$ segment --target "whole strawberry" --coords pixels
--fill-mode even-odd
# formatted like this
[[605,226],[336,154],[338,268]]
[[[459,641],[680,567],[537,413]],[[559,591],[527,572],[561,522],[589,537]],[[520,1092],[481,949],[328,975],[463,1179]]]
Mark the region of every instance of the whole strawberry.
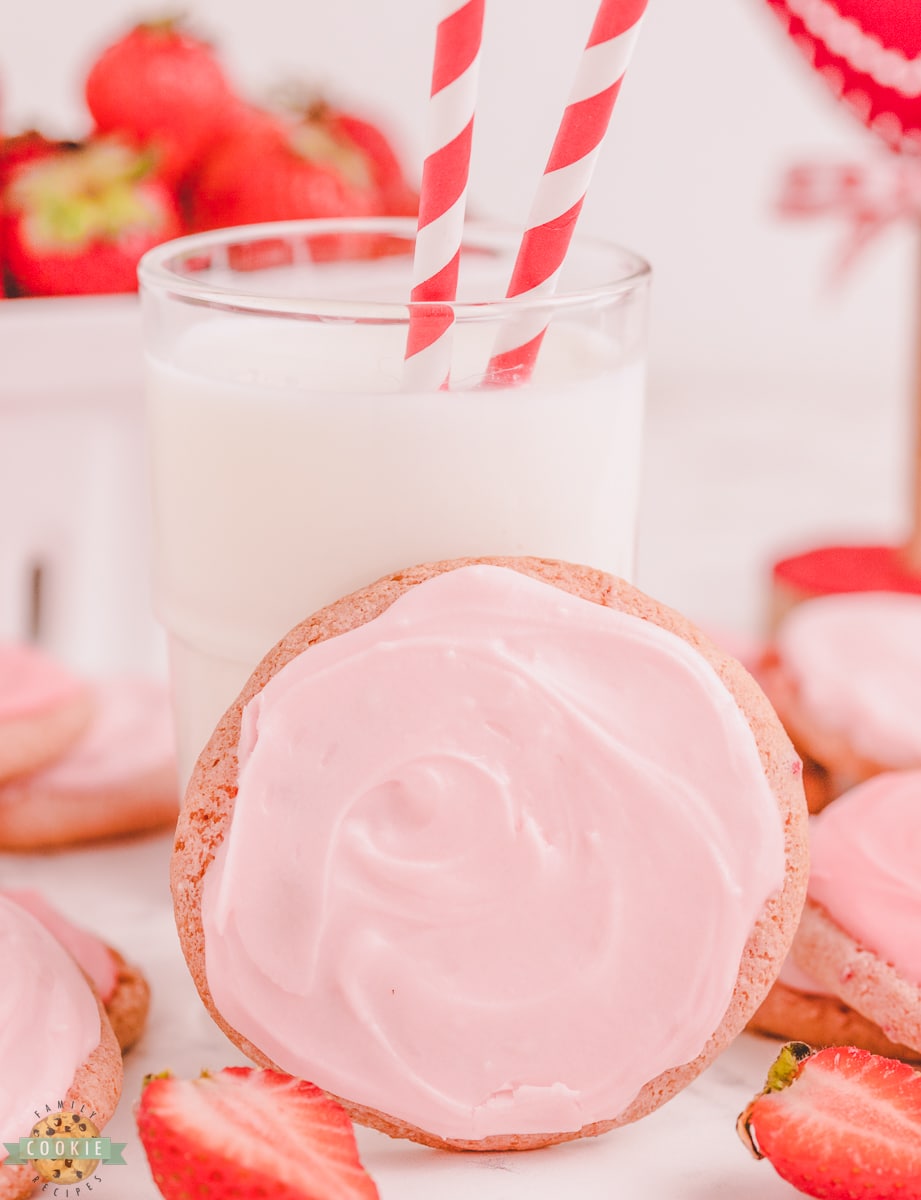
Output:
[[408,182],[398,157],[391,143],[379,126],[359,116],[320,104],[314,111],[314,120],[324,121],[331,134],[345,144],[351,144],[364,155],[381,198],[382,212],[387,215],[400,216],[416,216],[418,212],[418,195]]
[[765,1090],[753,1100],[739,1118],[738,1129],[743,1141],[757,1158],[768,1157],[778,1174],[807,1195],[827,1200],[917,1200],[921,1195],[921,1075],[906,1064],[851,1047],[834,1047],[815,1052],[801,1042],[786,1045],[770,1070]]
[[74,144],[53,141],[34,128],[22,133],[0,139],[0,297],[6,297],[13,286],[8,280],[6,271],[5,224],[3,217],[3,195],[6,183],[19,166],[49,157]]
[[156,152],[158,173],[171,184],[176,184],[223,129],[228,116],[238,102],[210,45],[187,34],[175,20],[163,20],[139,25],[104,51],[88,73],[85,90],[87,103],[100,133],[116,132],[136,145]]
[[67,143],[51,140],[37,130],[32,129],[20,134],[0,139],[0,188],[16,168],[26,163],[49,157],[63,149],[74,146],[74,143]]
[[212,149],[191,181],[192,225],[200,229],[292,219],[377,215],[383,212],[381,197],[366,157],[354,147],[337,142],[321,125],[255,112]]
[[378,1190],[360,1164],[351,1121],[343,1108],[312,1084],[275,1071],[236,1067],[194,1080],[181,1080],[165,1075],[147,1081],[136,1111],[137,1124],[155,1183],[166,1200],[220,1200],[225,1197],[248,1200],[377,1200]]
[[151,247],[182,232],[179,210],[171,192],[150,174],[150,161],[121,143],[103,140],[68,147],[20,163],[10,171],[2,193],[2,242],[7,276],[15,294],[33,296],[88,294],[135,291],[137,287],[136,269],[139,258]]

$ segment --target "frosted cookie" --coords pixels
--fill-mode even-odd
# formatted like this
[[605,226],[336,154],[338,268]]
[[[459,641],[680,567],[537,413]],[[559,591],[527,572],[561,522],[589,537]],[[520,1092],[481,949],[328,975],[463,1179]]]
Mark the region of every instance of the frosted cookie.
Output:
[[772,570],[772,626],[776,626],[796,604],[825,595],[882,591],[921,594],[921,575],[910,568],[904,548],[879,545],[848,546],[836,545],[816,549],[782,559],[775,563]]
[[0,781],[40,767],[54,760],[72,745],[87,726],[91,716],[91,698],[87,686],[35,648],[17,643],[0,643]]
[[742,1028],[771,985],[792,937],[805,889],[805,811],[798,760],[767,701],[747,673],[681,618],[615,578],[590,569],[535,558],[430,563],[383,579],[306,619],[267,655],[216,730],[194,769],[177,832],[171,880],[180,939],[202,998],[219,1025],[254,1060],[312,1080],[341,1100],[357,1121],[437,1147],[522,1150],[599,1133],[647,1114],[690,1082]]
[[880,1028],[887,1038],[921,1054],[921,770],[882,774],[845,795],[812,820],[811,841],[812,862],[807,902],[793,948],[794,961],[823,987]]
[[0,958],[6,966],[0,988],[0,1177],[0,1200],[19,1200],[32,1194],[35,1171],[32,1166],[8,1166],[5,1144],[28,1136],[47,1106],[53,1113],[60,1103],[78,1109],[85,1104],[97,1128],[102,1129],[114,1111],[121,1090],[122,1060],[115,1037],[99,1000],[75,961],[48,930],[21,906],[0,895]]
[[830,992],[788,957],[776,982],[750,1021],[748,1027],[750,1031],[788,1041],[801,1041],[815,1047],[851,1045],[887,1057],[921,1062],[921,1052],[887,1038],[879,1026],[859,1013]]
[[166,690],[158,683],[147,679],[117,678],[94,685],[94,717],[83,736],[64,756],[45,768],[0,785],[0,849],[33,851],[59,848],[81,842],[149,832],[175,823],[179,802],[172,726]]
[[[761,681],[799,752],[824,772],[824,802],[884,770],[921,767],[921,596],[879,592],[831,596],[804,602],[791,611],[776,633],[772,656],[760,673]],[[811,802],[811,811],[818,811],[821,803]]]
[[43,924],[71,954],[88,977],[104,1006],[122,1052],[129,1050],[138,1040],[144,1029],[149,1008],[150,988],[140,968],[127,963],[119,952],[85,929],[74,924],[36,892],[29,890],[5,890],[0,894],[23,908]]

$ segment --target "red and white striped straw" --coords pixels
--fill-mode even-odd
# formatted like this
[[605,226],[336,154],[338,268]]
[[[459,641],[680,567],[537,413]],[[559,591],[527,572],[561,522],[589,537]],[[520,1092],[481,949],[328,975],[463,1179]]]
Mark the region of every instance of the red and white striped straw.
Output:
[[441,0],[443,14],[437,30],[429,110],[429,152],[424,162],[420,193],[420,204],[413,272],[412,302],[407,342],[404,382],[411,389],[428,390],[448,387],[450,373],[452,310],[447,302],[455,300],[464,221],[485,0]]
[[[557,134],[535,197],[507,291],[507,297],[541,297],[554,293],[621,85],[633,53],[648,0],[602,0]],[[546,328],[546,319],[539,313],[522,315],[501,329],[486,373],[491,383],[524,380],[531,375]]]

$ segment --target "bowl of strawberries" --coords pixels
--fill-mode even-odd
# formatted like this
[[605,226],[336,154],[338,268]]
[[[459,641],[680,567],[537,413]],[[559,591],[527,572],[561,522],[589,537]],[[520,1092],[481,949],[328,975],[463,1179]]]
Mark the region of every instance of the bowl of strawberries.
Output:
[[141,332],[136,267],[149,248],[185,233],[268,221],[331,216],[415,215],[419,200],[387,135],[373,122],[312,96],[291,92],[275,107],[254,106],[233,85],[214,47],[173,19],[139,24],[104,49],[86,75],[85,97],[92,128],[81,141],[59,141],[35,129],[0,136],[0,328],[4,331],[4,369],[0,376],[0,505],[17,516],[14,534],[0,548],[0,637],[32,637],[81,667],[149,661],[155,636],[147,605],[145,533],[147,503],[143,445]]
[[373,122],[316,99],[291,94],[278,109],[259,108],[245,100],[232,85],[212,46],[187,32],[178,21],[168,20],[140,24],[104,50],[90,69],[84,89],[93,131],[81,142],[59,142],[32,130],[0,140],[0,258],[3,292],[8,298],[121,293],[136,291],[136,264],[147,249],[184,232],[294,218],[414,214],[418,199],[388,138]]

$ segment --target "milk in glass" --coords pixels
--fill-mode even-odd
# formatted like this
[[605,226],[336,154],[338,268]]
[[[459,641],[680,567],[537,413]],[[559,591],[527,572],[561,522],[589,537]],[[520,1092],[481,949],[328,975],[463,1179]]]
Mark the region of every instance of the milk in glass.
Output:
[[405,326],[324,322],[217,311],[194,323],[172,343],[168,361],[148,355],[149,432],[153,467],[156,608],[167,631],[183,778],[260,658],[295,624],[319,608],[389,572],[426,561],[480,555],[535,555],[585,563],[628,578],[632,570],[639,472],[644,369],[640,350],[630,354],[596,329],[559,319],[544,340],[535,373],[527,383],[501,388],[478,387],[494,334],[474,324],[456,329],[451,390],[413,394],[400,390]]

